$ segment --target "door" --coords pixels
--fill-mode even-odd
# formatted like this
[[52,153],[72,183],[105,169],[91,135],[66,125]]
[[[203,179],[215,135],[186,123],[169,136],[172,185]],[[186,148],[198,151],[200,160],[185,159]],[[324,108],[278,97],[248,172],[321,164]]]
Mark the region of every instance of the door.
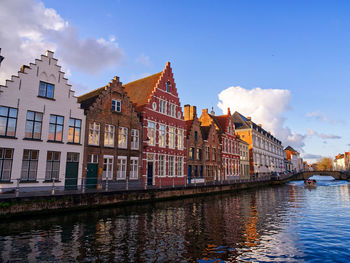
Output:
[[188,183],[191,183],[191,178],[192,166],[190,165],[188,165]]
[[97,180],[98,168],[98,164],[96,163],[88,163],[87,166],[87,173],[86,184],[86,188],[91,189],[95,189],[97,185]]
[[147,162],[147,185],[153,185],[153,162]]
[[79,163],[79,153],[69,153],[68,151],[67,156],[66,166],[65,179],[65,189],[70,190],[76,190],[77,188],[78,177]]

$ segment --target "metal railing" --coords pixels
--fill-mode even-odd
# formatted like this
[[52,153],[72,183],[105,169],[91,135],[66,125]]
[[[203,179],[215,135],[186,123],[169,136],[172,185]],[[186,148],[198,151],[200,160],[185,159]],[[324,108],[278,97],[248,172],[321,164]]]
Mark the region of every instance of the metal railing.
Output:
[[[169,183],[169,178],[158,177],[158,185],[147,185],[147,183],[142,182],[142,179],[135,180],[126,178],[125,180],[118,180],[106,178],[102,180],[98,180],[89,178],[69,178],[48,180],[44,178],[38,178],[34,181],[24,181],[20,179],[13,180],[10,184],[2,184],[3,188],[0,188],[0,198],[30,197],[31,196],[50,196],[72,194],[107,192],[150,190],[162,190],[180,188],[190,188],[226,185],[231,185],[245,183],[251,183],[264,182],[274,180],[284,180],[290,178],[292,174],[282,175],[277,178],[272,178],[270,174],[263,174],[265,175],[253,176],[247,179],[232,178],[228,180],[218,180],[198,182],[198,180],[194,180],[189,182],[187,177],[182,179],[184,179],[186,184],[177,184],[176,181],[180,177],[173,177]],[[199,177],[191,179],[200,179]]]

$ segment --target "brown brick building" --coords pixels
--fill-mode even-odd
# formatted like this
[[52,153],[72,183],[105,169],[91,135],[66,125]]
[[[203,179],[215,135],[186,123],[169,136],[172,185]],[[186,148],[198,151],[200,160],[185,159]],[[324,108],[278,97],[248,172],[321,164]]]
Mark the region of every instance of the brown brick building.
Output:
[[204,182],[205,175],[205,165],[203,155],[204,145],[204,141],[202,137],[201,125],[197,117],[196,106],[184,105],[184,119],[186,123],[186,130],[187,152],[187,167],[188,183],[199,182]]
[[141,185],[141,150],[142,126],[133,105],[125,92],[124,87],[117,76],[106,86],[92,91],[79,97],[78,100],[85,111],[86,119],[86,132],[84,147],[84,169],[83,177],[87,178],[87,187],[92,188],[101,186],[108,179],[110,187],[116,186],[124,188],[130,185]]

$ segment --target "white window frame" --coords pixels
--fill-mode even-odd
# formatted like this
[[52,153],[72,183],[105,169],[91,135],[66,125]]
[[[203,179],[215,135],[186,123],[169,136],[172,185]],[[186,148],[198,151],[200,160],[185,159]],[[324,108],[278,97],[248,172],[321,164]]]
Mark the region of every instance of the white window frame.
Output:
[[169,127],[168,130],[169,128],[168,139],[168,144],[169,148],[174,149],[175,147],[175,127]]
[[184,167],[183,162],[183,157],[177,157],[177,176],[183,176],[183,165]]
[[161,154],[160,154],[158,158],[158,176],[160,177],[164,177],[166,172],[166,156]]
[[[103,158],[103,165],[102,180],[106,180],[107,176],[110,181],[113,177],[113,170],[114,156],[112,155],[104,155]],[[106,166],[106,171],[105,168],[105,164]],[[108,161],[112,160],[111,161],[111,162]],[[109,167],[109,164],[111,166]],[[110,168],[111,168],[112,169],[108,169]],[[106,161],[107,159],[107,163]]]
[[118,138],[118,147],[121,148],[125,149],[127,148],[128,140],[128,128],[124,127],[119,127]]
[[115,128],[115,126],[110,124],[105,124],[105,128],[104,141],[104,146],[107,147],[114,147]]
[[121,100],[118,100],[112,99],[112,103],[111,110],[115,112],[121,112]]
[[87,163],[98,163],[98,156],[99,158],[98,154],[88,154]]
[[168,171],[169,177],[174,177],[175,175],[175,156],[168,156]]
[[[100,141],[100,123],[94,122],[93,123],[89,123],[89,133],[88,144],[91,145],[99,145]],[[90,141],[90,134],[92,135]],[[97,141],[97,143],[94,142]]]
[[159,100],[159,112],[165,114],[167,114],[167,101],[160,99]]
[[131,149],[136,150],[140,149],[139,148],[139,130],[135,129],[132,129],[131,132]]
[[178,150],[183,150],[184,148],[184,134],[183,130],[178,129],[177,132],[177,144]]
[[153,146],[155,145],[156,141],[156,123],[151,121],[148,121],[147,134],[148,141],[148,145]]
[[138,178],[138,169],[139,171],[138,166],[139,158],[137,157],[131,157],[130,160],[130,174],[129,179],[133,180],[137,180]]
[[166,147],[166,125],[162,124],[159,124],[158,141],[159,148],[160,147],[164,147],[162,148]]
[[126,178],[127,162],[127,156],[118,156],[117,161],[117,180],[125,180]]

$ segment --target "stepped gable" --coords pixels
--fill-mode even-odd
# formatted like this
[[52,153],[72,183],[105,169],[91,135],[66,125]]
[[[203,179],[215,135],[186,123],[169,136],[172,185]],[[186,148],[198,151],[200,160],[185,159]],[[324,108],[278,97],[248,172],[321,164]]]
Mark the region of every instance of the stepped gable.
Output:
[[186,137],[187,139],[189,135],[191,130],[192,125],[194,120],[187,120],[186,122],[185,120],[186,126]]
[[200,126],[203,140],[208,140],[208,138],[210,131],[211,126]]

